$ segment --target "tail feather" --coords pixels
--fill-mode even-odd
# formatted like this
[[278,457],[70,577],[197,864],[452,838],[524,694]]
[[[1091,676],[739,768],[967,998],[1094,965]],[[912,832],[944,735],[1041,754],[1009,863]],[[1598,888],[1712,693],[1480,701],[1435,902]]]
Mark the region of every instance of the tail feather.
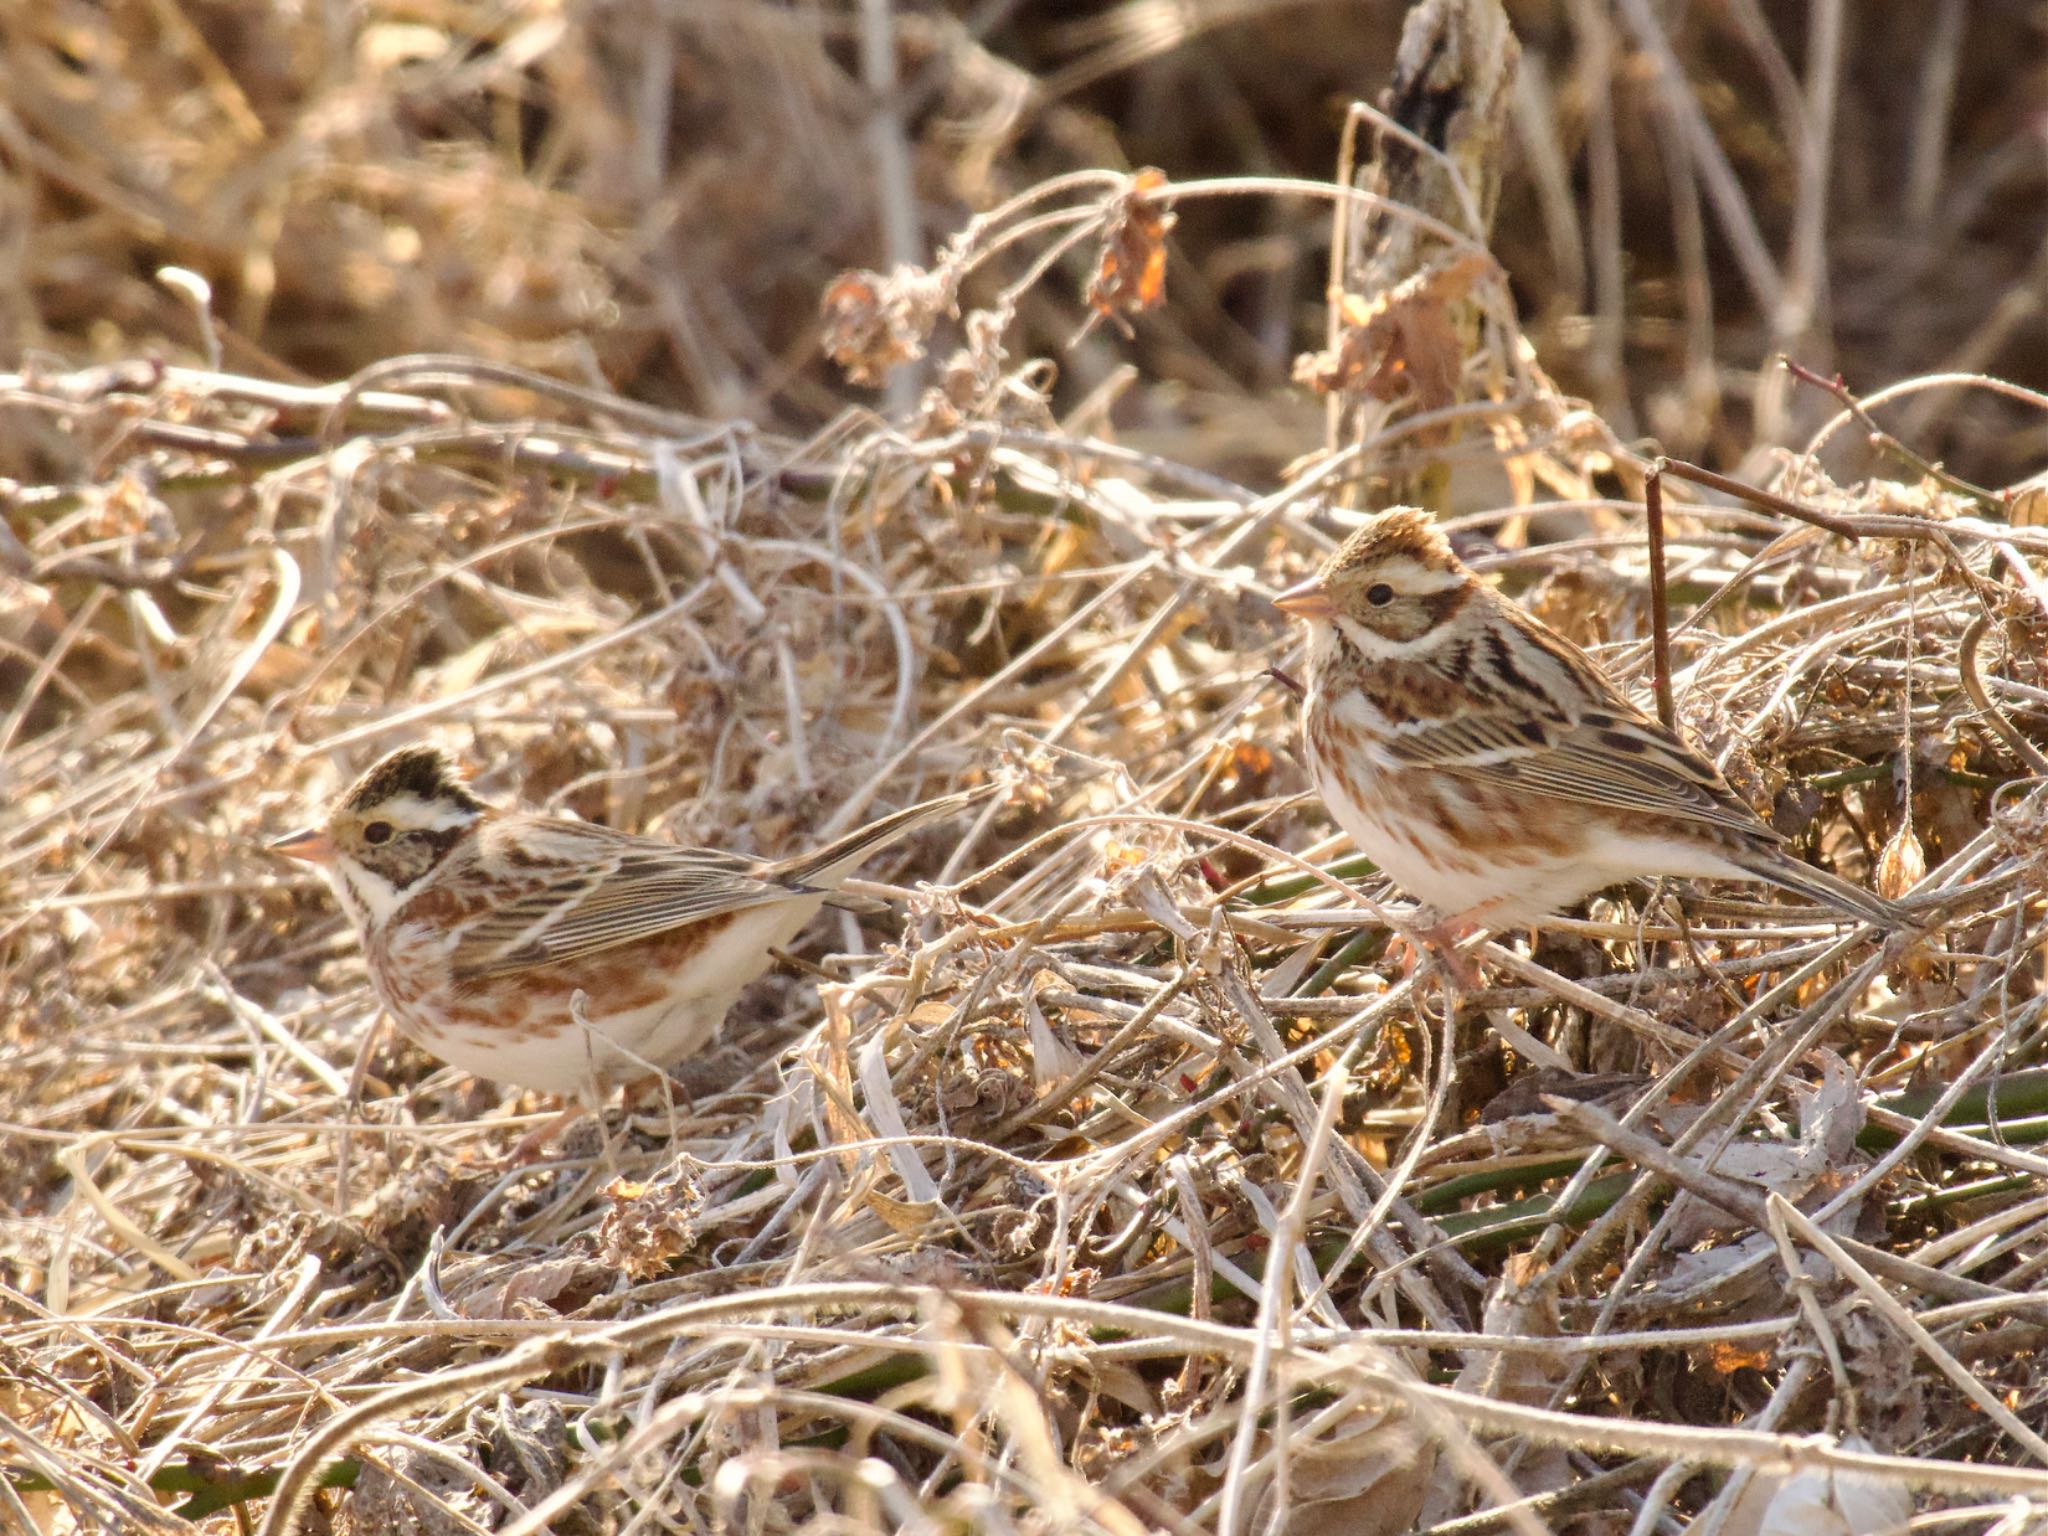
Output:
[[783,883],[832,889],[868,856],[923,825],[961,811],[1007,788],[999,782],[991,782],[972,789],[926,801],[889,814],[818,849],[772,866],[762,874]]
[[1912,910],[1799,860],[1773,847],[1735,855],[1735,862],[1757,878],[1888,929],[1903,929],[1917,926]]

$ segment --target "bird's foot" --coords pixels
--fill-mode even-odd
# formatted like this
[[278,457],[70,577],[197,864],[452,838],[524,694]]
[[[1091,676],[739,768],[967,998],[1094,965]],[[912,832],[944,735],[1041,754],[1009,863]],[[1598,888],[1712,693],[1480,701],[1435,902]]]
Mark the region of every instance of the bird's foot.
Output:
[[1405,923],[1393,929],[1394,942],[1402,952],[1399,961],[1404,979],[1412,977],[1418,964],[1426,958],[1433,961],[1457,990],[1470,992],[1480,985],[1478,969],[1461,950],[1461,943],[1482,927],[1467,914],[1460,914],[1423,924]]
[[571,1100],[561,1111],[527,1133],[504,1155],[499,1164],[500,1171],[507,1172],[528,1167],[540,1161],[550,1145],[588,1112],[587,1107],[579,1101]]

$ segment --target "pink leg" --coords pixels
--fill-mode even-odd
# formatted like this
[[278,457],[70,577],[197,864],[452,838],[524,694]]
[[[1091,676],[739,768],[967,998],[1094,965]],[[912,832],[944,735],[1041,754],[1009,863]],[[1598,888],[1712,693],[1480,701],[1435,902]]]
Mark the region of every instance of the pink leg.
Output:
[[501,1166],[506,1170],[527,1166],[537,1161],[549,1144],[557,1138],[588,1111],[581,1103],[572,1100],[561,1112],[523,1136],[505,1156]]
[[[610,1092],[608,1087],[587,1101],[581,1098],[568,1099],[560,1113],[522,1137],[505,1157],[503,1166],[508,1169],[533,1163],[549,1145],[587,1113],[598,1120],[604,1156],[608,1165],[613,1162],[610,1132],[605,1113],[605,1104]],[[660,1078],[650,1075],[628,1084],[622,1096],[622,1126],[641,1101],[660,1087]]]
[[1419,934],[1457,987],[1464,991],[1477,990],[1481,980],[1477,966],[1460,951],[1459,944],[1483,926],[1462,915],[1442,920]]
[[1393,929],[1393,941],[1400,949],[1399,961],[1403,978],[1410,978],[1425,955],[1440,965],[1458,988],[1468,991],[1477,988],[1480,979],[1475,966],[1456,949],[1459,942],[1475,931],[1478,926],[1460,915],[1423,927],[1401,927]]
[[1397,930],[1397,938],[1403,941],[1409,952],[1403,963],[1403,977],[1411,974],[1421,953],[1425,951],[1441,965],[1460,990],[1476,990],[1482,981],[1476,965],[1460,951],[1458,946],[1473,934],[1493,927],[1490,918],[1503,901],[1484,902],[1423,927]]

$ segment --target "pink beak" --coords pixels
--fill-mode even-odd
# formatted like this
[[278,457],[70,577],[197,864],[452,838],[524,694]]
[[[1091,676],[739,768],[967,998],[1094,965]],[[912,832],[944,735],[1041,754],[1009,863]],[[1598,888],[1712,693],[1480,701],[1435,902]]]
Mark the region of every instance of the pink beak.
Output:
[[1303,619],[1325,618],[1334,613],[1335,607],[1319,577],[1311,577],[1283,591],[1272,599],[1274,605],[1284,612]]
[[337,856],[337,849],[326,831],[317,828],[304,830],[287,836],[268,844],[268,851],[318,865],[331,864]]

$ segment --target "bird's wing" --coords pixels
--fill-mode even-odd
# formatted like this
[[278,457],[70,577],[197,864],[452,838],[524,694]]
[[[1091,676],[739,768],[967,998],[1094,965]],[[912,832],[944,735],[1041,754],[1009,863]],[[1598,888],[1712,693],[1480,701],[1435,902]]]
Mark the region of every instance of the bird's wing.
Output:
[[1391,756],[1404,765],[1438,771],[1466,781],[1510,791],[1539,794],[1620,811],[1679,818],[1775,843],[1778,836],[1731,790],[1714,766],[1655,721],[1627,710],[1590,709],[1573,718],[1479,712],[1403,725],[1390,745]]
[[691,923],[804,897],[808,887],[759,877],[751,860],[711,850],[684,847],[571,822],[535,823],[505,828],[483,851],[487,864],[520,884],[519,894],[466,924],[451,959],[457,976],[468,980],[555,963],[639,940]]

